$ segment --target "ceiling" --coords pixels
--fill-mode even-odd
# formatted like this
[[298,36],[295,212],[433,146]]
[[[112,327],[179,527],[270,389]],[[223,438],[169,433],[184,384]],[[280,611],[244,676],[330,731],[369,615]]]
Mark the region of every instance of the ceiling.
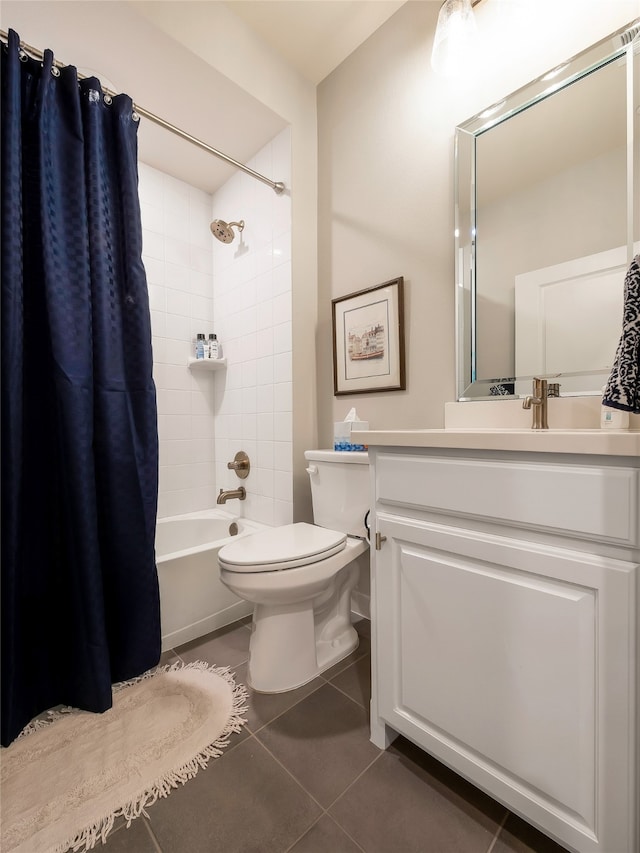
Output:
[[[313,85],[317,85],[404,4],[403,0],[250,0],[229,0],[223,4],[237,16],[296,71]],[[283,119],[232,81],[192,55],[201,64],[196,76],[206,83],[208,109],[194,112],[189,103],[172,103],[172,85],[161,86],[164,93],[162,107],[149,109],[239,162],[245,163],[285,127]],[[149,121],[141,122],[139,137],[139,154],[142,161],[212,194],[236,172],[234,168]],[[215,24],[211,16],[215,3],[168,0],[159,3],[130,0],[130,5],[172,39],[190,49],[190,32],[205,32]],[[137,103],[143,106],[154,103],[162,70],[158,69],[151,88],[145,94],[138,74],[136,80]],[[172,10],[177,10],[189,26],[174,28],[164,14]],[[128,54],[124,47],[118,62],[126,62]],[[107,61],[101,61],[100,69],[108,69]],[[270,180],[281,180],[280,176],[268,174]]]
[[312,83],[318,84],[404,4],[404,0],[229,0],[225,4],[249,26],[296,70]]

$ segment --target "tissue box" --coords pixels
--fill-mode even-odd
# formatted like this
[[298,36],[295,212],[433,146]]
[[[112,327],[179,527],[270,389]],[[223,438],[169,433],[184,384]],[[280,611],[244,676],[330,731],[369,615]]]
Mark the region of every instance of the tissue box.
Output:
[[359,443],[352,443],[351,438],[351,431],[368,430],[369,426],[368,422],[360,421],[343,421],[334,423],[334,450],[339,451],[359,451],[368,450],[367,446]]

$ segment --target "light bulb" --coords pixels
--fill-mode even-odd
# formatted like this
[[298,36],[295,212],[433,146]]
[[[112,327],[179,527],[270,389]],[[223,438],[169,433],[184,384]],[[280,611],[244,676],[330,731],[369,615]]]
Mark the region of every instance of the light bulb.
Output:
[[470,0],[445,0],[439,12],[432,53],[431,64],[436,72],[447,77],[462,77],[468,67],[475,49],[476,23]]

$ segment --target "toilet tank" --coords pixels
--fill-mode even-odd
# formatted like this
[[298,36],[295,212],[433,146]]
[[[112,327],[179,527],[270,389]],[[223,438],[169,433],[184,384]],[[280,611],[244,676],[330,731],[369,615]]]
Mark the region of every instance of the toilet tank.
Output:
[[345,452],[329,450],[308,450],[305,455],[311,487],[314,523],[323,527],[360,536],[366,536],[364,518],[370,506],[369,461],[367,452]]

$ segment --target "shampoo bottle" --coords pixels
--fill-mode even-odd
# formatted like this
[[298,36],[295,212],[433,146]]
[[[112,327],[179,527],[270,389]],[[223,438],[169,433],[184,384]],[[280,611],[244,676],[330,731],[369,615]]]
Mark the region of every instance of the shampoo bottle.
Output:
[[214,359],[219,359],[219,347],[216,334],[209,334],[208,349],[208,357]]
[[205,337],[204,333],[198,333],[196,338],[195,355],[196,359],[205,359]]

